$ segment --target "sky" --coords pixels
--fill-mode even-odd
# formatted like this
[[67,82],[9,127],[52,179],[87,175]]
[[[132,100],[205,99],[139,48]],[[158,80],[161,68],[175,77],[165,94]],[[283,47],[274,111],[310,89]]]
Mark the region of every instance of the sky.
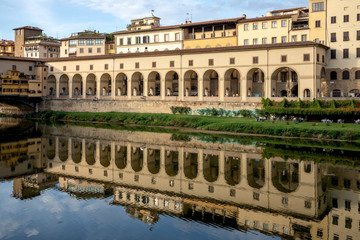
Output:
[[161,18],[161,26],[183,24],[187,18],[191,18],[193,22],[239,17],[245,14],[249,17],[260,17],[268,11],[279,9],[308,6],[308,0],[176,0],[96,0],[0,0],[0,4],[2,12],[0,15],[0,39],[14,40],[14,28],[25,26],[34,26],[43,29],[45,34],[57,38],[63,38],[68,37],[74,32],[79,32],[86,29],[95,30],[109,33],[126,29],[126,25],[129,24],[131,19],[146,17],[151,15],[151,10],[154,10],[154,15]]

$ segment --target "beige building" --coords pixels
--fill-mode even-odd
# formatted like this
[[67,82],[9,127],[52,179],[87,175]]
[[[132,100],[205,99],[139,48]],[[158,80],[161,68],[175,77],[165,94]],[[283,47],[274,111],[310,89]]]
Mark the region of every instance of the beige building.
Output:
[[24,56],[30,58],[56,58],[60,57],[60,42],[56,39],[42,35],[38,36],[28,37],[24,45]]
[[25,57],[24,53],[25,51],[25,42],[31,37],[39,36],[41,35],[43,30],[39,28],[30,26],[24,26],[26,27],[22,27],[13,29],[15,32],[15,57]]
[[182,49],[183,32],[180,26],[172,26],[160,27],[160,18],[154,17],[156,16],[146,17],[147,18],[137,19],[131,20],[131,24],[128,25],[127,30],[114,32],[116,47],[116,53],[119,54],[124,53],[164,51],[167,50],[177,50]]
[[92,31],[87,30],[78,33],[74,33],[68,38],[61,39],[60,56],[61,58],[68,57],[91,56],[101,55],[105,55],[106,49],[106,36],[97,32],[98,31]]
[[14,56],[15,50],[15,45],[14,41],[8,40],[1,40],[0,43],[0,56]]

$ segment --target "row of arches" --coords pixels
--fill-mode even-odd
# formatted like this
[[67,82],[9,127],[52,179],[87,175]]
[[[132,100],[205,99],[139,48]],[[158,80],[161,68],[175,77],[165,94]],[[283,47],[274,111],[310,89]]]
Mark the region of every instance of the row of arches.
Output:
[[[195,152],[184,152],[183,159],[183,171],[186,178],[192,180],[197,179],[200,173],[201,167],[203,177],[208,183],[213,183],[219,180],[220,174],[220,164],[224,164],[224,177],[227,184],[233,186],[239,184],[241,180],[241,172],[246,170],[247,180],[249,186],[259,190],[265,186],[265,161],[262,159],[246,158],[247,169],[241,169],[241,159],[235,155],[225,155],[223,160],[218,154],[202,154],[202,166],[199,165],[199,153]],[[147,165],[147,170],[152,174],[158,174],[163,166],[167,175],[173,177],[178,176],[180,168],[179,151],[167,150],[163,152],[159,149],[153,148],[131,147],[116,145],[114,162],[117,168],[121,170],[130,167],[136,173],[142,172]],[[98,155],[101,166],[106,168],[110,166],[111,162],[111,144],[100,144],[99,152],[96,151],[96,143],[92,142],[86,142],[84,146],[80,140],[72,140],[71,145],[71,158],[73,162],[77,164],[81,163],[84,153],[87,166],[94,166]],[[290,162],[280,162],[274,161],[271,166],[271,177],[274,187],[280,191],[287,193],[296,191],[299,185],[299,164]],[[58,148],[59,159],[64,162],[68,161],[69,155],[68,140],[60,138]],[[47,158],[51,160],[55,159],[55,148],[54,139],[49,138],[47,144]],[[146,150],[146,164],[144,156]],[[308,168],[305,172],[309,172]]]
[[[220,76],[217,70],[211,69],[207,70],[200,76],[196,70],[187,70],[182,77],[177,71],[170,71],[163,75],[156,71],[151,72],[145,76],[142,72],[136,72],[129,76],[124,73],[117,74],[114,79],[107,73],[102,74],[99,79],[92,73],[88,74],[84,80],[82,75],[76,74],[70,79],[68,75],[64,74],[57,79],[54,75],[50,75],[47,80],[47,94],[50,96],[56,96],[57,90],[59,96],[70,96],[74,98],[79,97],[98,96],[102,97],[111,96],[180,96],[183,87],[183,97],[192,97],[201,95],[204,97],[218,97],[222,94],[226,97],[240,97],[242,93],[246,92],[246,97],[265,97],[265,81],[266,77],[263,70],[259,68],[254,68],[248,71],[244,78],[246,82],[246,91],[241,89],[241,74],[237,69],[231,68],[226,71],[224,76]],[[291,68],[285,67],[281,67],[271,74],[271,97],[298,97],[298,85],[299,77],[297,72]],[[70,95],[70,80],[72,89]],[[115,93],[112,93],[112,89],[115,89]],[[114,88],[111,87],[115,84]]]
[[345,70],[341,72],[340,72],[340,76],[338,75],[339,73],[336,71],[331,71],[330,74],[330,80],[339,80],[341,75],[341,79],[344,80],[352,80],[350,79],[360,80],[360,70],[355,72],[353,76],[352,77],[350,71],[346,70]]

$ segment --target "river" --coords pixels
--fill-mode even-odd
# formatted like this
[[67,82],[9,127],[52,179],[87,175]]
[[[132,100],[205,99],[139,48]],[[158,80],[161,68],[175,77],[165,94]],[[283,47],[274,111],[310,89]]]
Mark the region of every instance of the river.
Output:
[[360,146],[353,143],[321,141],[308,141],[250,136],[232,136],[203,134],[156,128],[75,124],[55,124],[3,119],[0,124],[0,200],[0,239],[202,239],[360,239]]

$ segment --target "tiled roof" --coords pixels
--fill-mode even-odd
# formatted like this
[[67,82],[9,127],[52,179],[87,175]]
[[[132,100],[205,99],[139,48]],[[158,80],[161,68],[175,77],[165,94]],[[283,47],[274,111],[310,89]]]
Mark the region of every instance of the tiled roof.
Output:
[[43,59],[41,60],[49,62],[66,61],[78,61],[82,60],[105,59],[121,58],[134,57],[138,57],[170,55],[176,55],[193,54],[200,53],[219,52],[249,50],[259,50],[277,48],[286,48],[299,47],[314,46],[318,46],[323,48],[328,49],[328,47],[324,45],[310,41],[305,42],[294,42],[273,44],[255,45],[224,47],[212,48],[190,49],[177,50],[163,51],[149,52],[133,53],[129,53],[106,55],[87,56],[81,57],[67,57],[59,58]]
[[60,41],[63,41],[77,39],[105,39],[106,37],[107,36],[91,35],[85,35],[83,36],[73,36],[68,38],[60,39]]
[[267,16],[255,18],[246,19],[241,21],[240,23],[253,22],[260,21],[264,21],[278,19],[286,18],[290,18],[296,14],[287,14],[285,15],[271,16]]
[[43,61],[39,59],[29,58],[22,57],[8,56],[0,56],[0,60],[7,60],[22,61],[38,62],[42,62]]
[[41,29],[36,27],[28,26],[23,26],[25,27],[14,28],[13,30],[24,29],[33,30],[44,31]]
[[28,43],[24,45],[27,46],[40,45],[45,46],[52,46],[59,47],[62,45],[58,43],[48,42],[41,42],[39,43]]
[[274,10],[269,13],[287,12],[294,11],[303,9],[307,9],[307,7],[299,7],[297,8],[283,9],[278,10]]

